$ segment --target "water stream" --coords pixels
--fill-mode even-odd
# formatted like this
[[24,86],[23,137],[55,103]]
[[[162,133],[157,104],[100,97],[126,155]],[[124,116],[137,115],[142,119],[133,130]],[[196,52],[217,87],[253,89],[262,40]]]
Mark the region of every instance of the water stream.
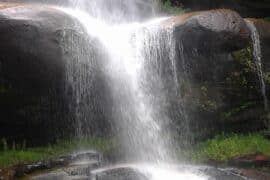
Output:
[[261,89],[261,93],[263,98],[265,112],[269,112],[269,108],[268,99],[266,93],[266,87],[264,79],[262,63],[262,57],[260,39],[259,32],[258,32],[256,27],[252,22],[248,21],[246,21],[249,28],[251,32],[251,37],[253,44],[253,55],[256,67],[259,80]]

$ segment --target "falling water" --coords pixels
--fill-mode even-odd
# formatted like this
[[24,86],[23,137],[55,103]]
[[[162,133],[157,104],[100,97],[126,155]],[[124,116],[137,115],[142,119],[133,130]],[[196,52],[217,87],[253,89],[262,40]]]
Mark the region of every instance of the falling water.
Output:
[[269,106],[267,97],[266,92],[266,87],[263,75],[262,60],[261,62],[262,57],[261,50],[260,37],[256,27],[253,23],[247,20],[247,24],[251,32],[251,36],[253,44],[253,56],[255,61],[257,72],[259,78],[261,89],[261,93],[263,98],[265,111],[269,112]]
[[[128,157],[133,159],[140,160],[154,161],[156,162],[169,160],[172,152],[168,152],[171,144],[168,132],[165,132],[164,125],[169,118],[165,112],[167,101],[164,91],[164,86],[162,78],[162,57],[164,52],[169,52],[171,47],[173,47],[172,34],[171,30],[161,30],[159,24],[164,18],[157,19],[144,23],[135,23],[116,25],[109,25],[97,19],[90,16],[83,11],[67,9],[61,9],[75,17],[82,23],[91,37],[95,37],[100,40],[104,47],[104,53],[110,54],[103,68],[103,73],[106,75],[113,99],[113,117],[117,124],[121,141]],[[172,62],[167,65],[171,70],[172,84],[177,83],[177,78],[175,64],[170,54],[167,60]]]
[[[93,112],[98,100],[93,100],[93,96],[88,95],[90,90],[95,86],[93,82],[97,75],[95,68],[90,68],[98,66],[99,72],[102,76],[110,97],[110,110],[104,112],[110,116],[106,117],[115,124],[114,129],[121,144],[123,152],[121,155],[126,162],[138,164],[140,162],[153,164],[147,167],[147,172],[153,176],[153,180],[169,178],[173,180],[186,177],[192,179],[205,179],[190,172],[180,172],[172,170],[170,165],[162,167],[160,165],[175,162],[175,143],[172,138],[174,134],[171,127],[175,128],[173,123],[175,119],[180,120],[183,116],[182,108],[183,108],[179,94],[180,84],[182,80],[178,73],[176,57],[176,43],[174,38],[173,29],[162,27],[162,23],[166,18],[156,18],[142,22],[140,17],[136,17],[140,8],[142,2],[146,3],[148,8],[152,9],[152,0],[145,1],[135,0],[131,0],[125,1],[117,0],[118,4],[112,5],[110,11],[104,10],[104,1],[90,1],[93,6],[89,9],[86,2],[77,2],[73,1],[75,8],[58,8],[78,20],[84,29],[77,29],[82,32],[86,31],[89,40],[94,40],[89,44],[94,44],[91,48],[95,49],[88,51],[79,44],[75,43],[66,45],[69,49],[76,49],[83,54],[87,53],[87,58],[75,57],[75,61],[71,62],[67,65],[67,82],[73,91],[75,104],[75,118],[77,130],[77,134],[83,136],[86,122],[91,120]],[[127,6],[131,8],[124,12],[121,11],[121,3]],[[136,165],[140,170],[144,170],[143,166]]]
[[130,22],[144,19],[147,17],[152,17],[155,13],[155,5],[156,0],[93,0],[89,1],[85,0],[69,0],[69,4],[74,8],[85,11],[86,12],[92,17],[102,20],[104,22],[113,23],[126,22]]

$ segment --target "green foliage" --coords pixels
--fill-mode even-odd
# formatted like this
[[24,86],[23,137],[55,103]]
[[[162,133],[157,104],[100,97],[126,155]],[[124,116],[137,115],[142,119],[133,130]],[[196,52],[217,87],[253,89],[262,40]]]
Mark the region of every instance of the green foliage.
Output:
[[181,6],[173,6],[170,0],[167,0],[163,2],[158,3],[160,4],[159,6],[161,11],[168,14],[181,14],[187,12],[187,9],[185,9]]
[[253,60],[253,54],[252,45],[251,45],[246,48],[235,52],[233,54],[234,59],[241,65],[244,67],[243,70],[245,73],[256,72],[256,67]]
[[16,145],[13,143],[12,147],[7,147],[7,144],[5,140],[1,143],[4,144],[4,148],[0,149],[0,167],[9,167],[17,164],[24,163],[29,163],[52,158],[61,155],[73,152],[79,149],[93,149],[105,154],[109,153],[115,148],[116,142],[112,139],[108,139],[102,138],[93,137],[89,138],[85,138],[77,139],[70,140],[60,141],[54,145],[49,145],[45,147],[31,148],[25,148],[25,142],[21,145]]
[[24,151],[25,150],[20,150],[12,151],[14,150],[10,150],[8,151],[0,152],[1,153],[0,160],[0,167],[7,167],[15,165],[20,163],[29,162],[37,162],[37,161],[45,159],[50,157],[47,153],[43,153],[30,150]]
[[235,52],[232,54],[235,61],[238,63],[240,71],[232,73],[231,75],[227,80],[231,81],[231,83],[235,86],[244,87],[248,89],[253,88],[250,85],[248,78],[254,76],[256,71],[256,67],[254,63],[253,56],[252,44],[246,48]]
[[226,119],[255,105],[256,103],[261,102],[261,99],[256,100],[260,92],[259,88],[255,88],[257,87],[256,83],[257,75],[256,66],[253,59],[253,49],[251,43],[248,47],[232,53],[232,54],[234,61],[234,66],[232,71],[227,77],[225,82],[228,88],[234,90],[230,92],[235,98],[235,102],[241,102],[240,104],[238,103],[233,103],[236,105],[235,107],[230,109],[225,112],[221,113],[222,118]]
[[194,151],[191,154],[192,159],[198,161],[216,160],[217,161],[225,161],[234,157],[247,154],[259,152],[268,155],[270,155],[270,141],[264,138],[262,134],[258,133],[254,133],[256,134],[242,135],[233,134],[231,135],[219,135],[214,138],[200,144],[196,146]]
[[249,45],[248,47],[238,51],[232,53],[233,58],[235,62],[236,68],[230,73],[226,79],[226,85],[227,83],[229,87],[230,85],[232,89],[237,89],[242,90],[239,92],[234,92],[240,99],[237,101],[247,101],[248,93],[250,93],[255,94],[259,92],[256,90],[253,77],[257,77],[256,71],[256,67],[253,58],[253,50],[252,45]]

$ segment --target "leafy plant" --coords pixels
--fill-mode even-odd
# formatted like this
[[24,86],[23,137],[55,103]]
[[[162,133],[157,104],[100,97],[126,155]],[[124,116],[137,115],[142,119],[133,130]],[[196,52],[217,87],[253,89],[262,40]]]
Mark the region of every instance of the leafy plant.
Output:
[[235,52],[233,54],[234,59],[245,68],[243,68],[244,73],[256,72],[256,68],[253,60],[253,54],[252,45],[250,45],[246,48]]
[[187,12],[188,10],[183,8],[183,6],[174,6],[171,2],[170,0],[167,0],[163,2],[158,3],[160,4],[159,6],[161,11],[168,14],[181,14]]

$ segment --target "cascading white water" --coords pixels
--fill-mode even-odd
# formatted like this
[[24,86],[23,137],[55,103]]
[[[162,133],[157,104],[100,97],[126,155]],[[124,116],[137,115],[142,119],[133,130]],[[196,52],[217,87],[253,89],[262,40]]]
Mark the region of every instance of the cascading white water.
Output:
[[[90,38],[96,38],[102,45],[101,50],[106,57],[102,68],[102,72],[105,76],[112,98],[112,118],[116,125],[116,129],[126,157],[127,161],[139,161],[151,163],[160,163],[173,161],[174,157],[173,147],[174,143],[171,139],[170,131],[169,127],[171,122],[170,115],[170,103],[171,91],[177,96],[179,87],[175,49],[175,45],[172,29],[163,29],[160,25],[165,18],[158,18],[142,23],[137,22],[142,18],[136,16],[151,10],[151,15],[153,11],[153,1],[129,0],[125,1],[121,0],[113,1],[96,0],[98,1],[71,1],[76,8],[59,8],[63,11],[77,19],[85,28]],[[191,179],[204,179],[190,173],[179,173],[167,169],[148,166],[148,170],[153,176],[152,180],[171,178],[172,180],[187,177]],[[80,82],[77,78],[75,89],[79,87],[79,91],[76,96],[77,104],[81,104],[82,96],[89,87],[79,85],[86,82],[83,78]],[[83,120],[86,120],[85,113],[78,113],[78,116],[84,116]],[[148,10],[140,9],[142,2]],[[127,11],[123,11],[123,7],[128,7]],[[89,58],[93,58],[90,53]],[[81,122],[77,124],[81,127]]]
[[[114,115],[118,127],[120,127],[120,138],[125,150],[133,159],[155,161],[155,162],[169,160],[170,154],[169,150],[170,140],[168,131],[165,133],[162,128],[164,120],[168,119],[166,113],[159,112],[166,106],[166,100],[160,89],[155,89],[157,94],[152,94],[153,87],[149,87],[149,84],[159,83],[155,87],[159,88],[163,87],[161,76],[145,66],[152,66],[153,62],[157,69],[160,64],[157,60],[162,52],[170,49],[170,44],[167,40],[167,49],[162,48],[159,36],[163,36],[158,25],[163,18],[154,20],[146,23],[135,23],[116,25],[109,25],[89,16],[88,14],[78,10],[62,9],[62,10],[75,17],[84,25],[91,37],[95,37],[99,39],[105,47],[104,51],[106,51],[109,55],[108,61],[103,70],[108,77],[107,81],[111,89],[115,108]],[[165,32],[169,41],[172,37],[169,36],[169,29]],[[173,73],[175,73],[174,62],[171,65]],[[176,75],[173,75],[175,81]]]
[[247,24],[251,32],[251,37],[253,44],[253,55],[257,71],[257,72],[259,79],[261,88],[261,92],[263,99],[265,111],[269,112],[269,106],[267,97],[266,92],[266,87],[263,75],[262,60],[261,62],[262,56],[261,50],[260,37],[259,32],[258,32],[256,27],[253,23],[248,20],[247,19]]
[[81,10],[88,13],[91,16],[104,22],[110,23],[129,22],[143,19],[146,17],[150,17],[154,15],[155,13],[156,0],[89,0],[69,0],[69,3],[73,8]]

